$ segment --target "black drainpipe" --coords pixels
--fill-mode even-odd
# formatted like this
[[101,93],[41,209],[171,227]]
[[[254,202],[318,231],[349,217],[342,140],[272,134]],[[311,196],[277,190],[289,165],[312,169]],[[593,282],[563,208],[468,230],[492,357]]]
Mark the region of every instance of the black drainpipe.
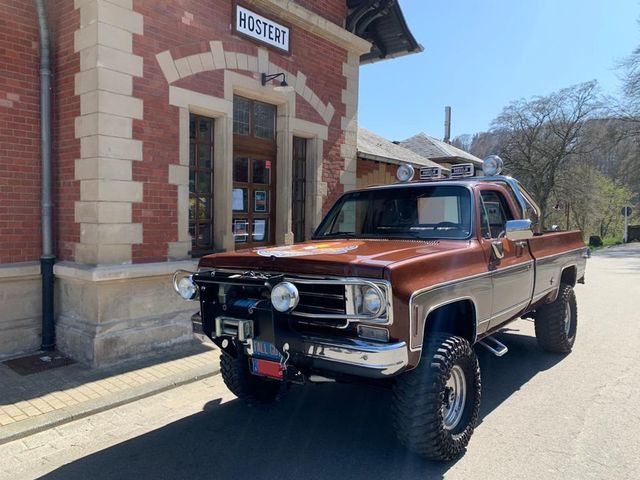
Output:
[[52,212],[53,208],[51,190],[52,183],[51,152],[51,81],[50,58],[50,42],[44,0],[34,0],[38,19],[40,47],[40,114],[41,136],[41,162],[42,166],[41,181],[41,214],[42,236],[42,254],[40,258],[42,283],[42,350],[53,350],[55,346],[54,298],[54,282],[53,267],[56,259],[53,253]]

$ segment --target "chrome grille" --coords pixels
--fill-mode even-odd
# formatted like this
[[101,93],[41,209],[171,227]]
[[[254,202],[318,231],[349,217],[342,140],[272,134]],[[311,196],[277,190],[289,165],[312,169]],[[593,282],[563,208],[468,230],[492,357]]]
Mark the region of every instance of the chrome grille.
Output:
[[[345,289],[344,285],[336,284],[299,284],[296,285],[299,291],[300,299],[298,305],[293,312],[318,314],[320,316],[323,314],[346,314],[346,306]],[[344,321],[339,321],[335,323],[344,323]]]

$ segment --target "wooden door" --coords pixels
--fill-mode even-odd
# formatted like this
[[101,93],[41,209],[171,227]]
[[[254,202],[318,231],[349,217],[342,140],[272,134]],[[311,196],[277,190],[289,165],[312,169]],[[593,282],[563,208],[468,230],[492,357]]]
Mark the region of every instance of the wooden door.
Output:
[[234,143],[232,205],[232,228],[236,249],[274,244],[275,210],[276,204],[275,193],[276,152],[275,120],[276,106],[236,96],[234,100]]

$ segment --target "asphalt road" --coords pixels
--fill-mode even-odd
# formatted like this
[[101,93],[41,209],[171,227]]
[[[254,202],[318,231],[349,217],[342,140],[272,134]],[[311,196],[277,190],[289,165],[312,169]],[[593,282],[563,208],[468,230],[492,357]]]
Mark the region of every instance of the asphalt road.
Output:
[[405,451],[396,442],[388,413],[390,396],[386,390],[345,385],[326,385],[295,388],[280,402],[268,408],[248,408],[224,390],[219,377],[199,382],[75,422],[6,446],[4,469],[7,478],[32,478],[44,474],[47,479],[204,478],[227,479],[467,479],[640,479],[640,245],[634,244],[602,251],[588,262],[586,285],[577,285],[579,320],[577,343],[569,356],[546,354],[537,348],[532,322],[520,320],[499,337],[509,348],[509,354],[499,359],[479,349],[483,380],[483,396],[479,424],[464,457],[449,463],[431,463]]

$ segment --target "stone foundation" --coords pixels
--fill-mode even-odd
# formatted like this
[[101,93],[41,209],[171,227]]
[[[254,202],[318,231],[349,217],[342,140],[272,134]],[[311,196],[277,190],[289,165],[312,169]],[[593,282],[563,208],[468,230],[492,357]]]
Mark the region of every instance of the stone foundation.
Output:
[[25,262],[0,265],[0,359],[38,350],[41,343],[41,283],[39,262]]
[[198,302],[185,302],[174,292],[171,281],[173,272],[180,268],[194,270],[197,264],[192,261],[132,265],[104,266],[89,266],[65,262],[55,265],[56,283],[56,310],[57,314],[56,339],[58,348],[75,359],[92,366],[102,366],[156,352],[163,348],[193,341],[193,335],[190,318],[199,308]]

